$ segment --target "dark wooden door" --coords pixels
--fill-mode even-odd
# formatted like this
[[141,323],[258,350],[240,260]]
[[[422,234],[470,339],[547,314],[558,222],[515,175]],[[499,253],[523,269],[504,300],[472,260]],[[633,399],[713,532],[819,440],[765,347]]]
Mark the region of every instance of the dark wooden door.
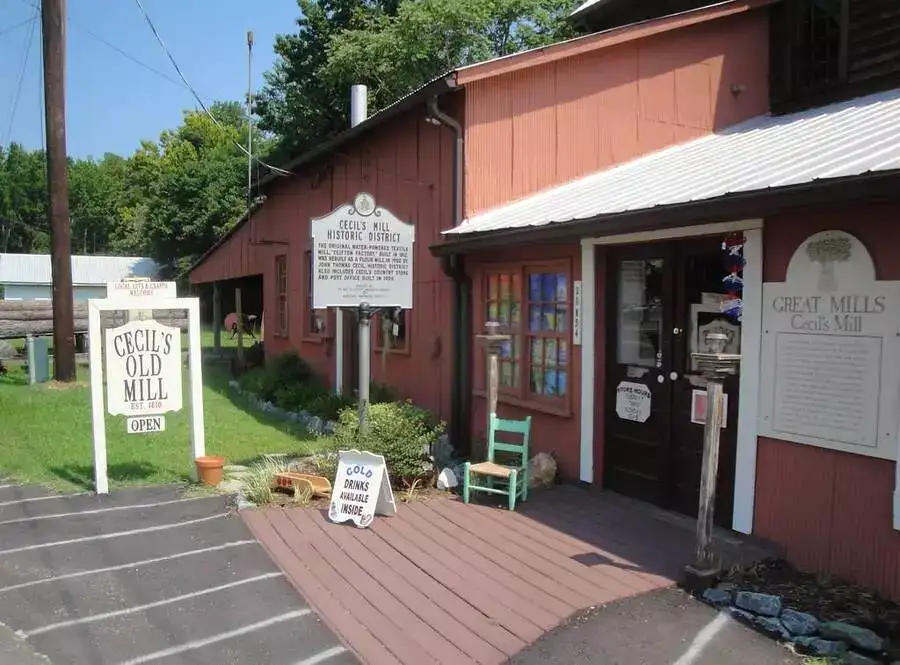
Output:
[[[695,370],[690,353],[701,345],[700,337],[710,324],[735,332],[739,341],[739,326],[719,311],[716,300],[723,292],[724,263],[718,237],[614,248],[608,252],[606,407],[604,483],[611,490],[689,515],[697,515],[703,442],[703,425],[692,421],[693,392],[705,390],[702,379]],[[729,405],[726,426],[722,433],[715,519],[718,524],[730,525],[732,511],[738,399],[738,379],[735,375],[724,383]]]
[[[740,341],[740,325],[723,313],[716,299],[724,293],[723,280],[726,269],[720,238],[712,237],[680,241],[673,246],[675,265],[675,298],[672,365],[669,377],[672,382],[672,433],[669,469],[671,473],[669,487],[672,510],[695,516],[698,508],[704,433],[703,425],[692,421],[692,404],[695,391],[705,392],[705,384],[691,359],[691,351],[703,346],[703,334],[711,325],[717,330],[733,334],[738,345]],[[730,526],[732,517],[738,405],[739,379],[737,374],[725,380],[724,389],[728,401],[725,428],[720,431],[720,452],[714,520],[719,525]]]
[[610,252],[607,301],[612,304],[608,311],[605,460],[604,465],[605,486],[614,491],[660,505],[668,504],[667,470],[671,433],[671,383],[666,379],[667,365],[671,364],[672,346],[671,330],[674,299],[672,248],[668,243],[618,248]]

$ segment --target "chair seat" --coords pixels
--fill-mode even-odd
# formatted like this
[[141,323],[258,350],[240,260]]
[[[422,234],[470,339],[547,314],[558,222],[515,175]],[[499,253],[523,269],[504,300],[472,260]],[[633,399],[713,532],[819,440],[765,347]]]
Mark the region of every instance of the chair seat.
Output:
[[512,467],[502,465],[492,462],[488,461],[470,465],[470,472],[478,474],[502,478],[510,478],[512,470],[517,470]]

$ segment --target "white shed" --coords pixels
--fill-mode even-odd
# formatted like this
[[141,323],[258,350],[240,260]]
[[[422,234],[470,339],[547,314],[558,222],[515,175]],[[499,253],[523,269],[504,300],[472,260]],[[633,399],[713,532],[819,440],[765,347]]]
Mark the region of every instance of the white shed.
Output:
[[[130,277],[156,277],[159,267],[152,259],[140,257],[88,256],[72,256],[72,278],[75,301],[106,297],[106,283]],[[0,298],[8,300],[49,300],[52,296],[51,257],[45,254],[16,254],[0,253]]]

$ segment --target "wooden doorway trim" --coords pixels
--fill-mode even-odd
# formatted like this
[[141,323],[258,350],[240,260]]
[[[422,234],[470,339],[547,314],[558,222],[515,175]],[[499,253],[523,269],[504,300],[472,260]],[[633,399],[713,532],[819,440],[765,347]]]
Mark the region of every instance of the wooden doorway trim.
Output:
[[597,254],[597,246],[634,243],[720,234],[737,231],[745,232],[744,256],[746,264],[743,275],[742,363],[740,377],[740,395],[732,529],[745,534],[752,534],[755,491],[760,354],[762,327],[763,223],[762,218],[734,221],[596,238],[581,239],[582,319],[581,341],[580,480],[586,483],[594,483],[595,398],[596,364]]

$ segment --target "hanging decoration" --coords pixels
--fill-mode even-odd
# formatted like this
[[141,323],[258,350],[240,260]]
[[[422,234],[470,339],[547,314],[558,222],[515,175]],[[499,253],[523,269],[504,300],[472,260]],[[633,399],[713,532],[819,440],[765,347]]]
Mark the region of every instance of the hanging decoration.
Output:
[[742,306],[743,270],[745,263],[743,252],[745,238],[742,232],[734,232],[726,235],[722,243],[726,275],[723,279],[726,295],[721,304],[721,310],[729,316],[740,322],[742,318]]

